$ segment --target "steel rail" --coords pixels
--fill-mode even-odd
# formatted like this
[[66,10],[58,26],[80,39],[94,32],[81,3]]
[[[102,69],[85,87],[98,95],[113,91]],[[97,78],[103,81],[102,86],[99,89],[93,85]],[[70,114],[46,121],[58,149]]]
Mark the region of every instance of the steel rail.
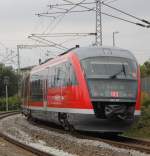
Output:
[[85,134],[79,134],[79,136],[84,137],[86,137],[86,139],[90,139],[103,142],[107,143],[113,146],[115,146],[121,148],[129,149],[134,150],[141,152],[143,152],[149,154],[150,154],[150,141],[136,138],[129,137],[125,136],[117,135],[110,135],[108,132],[108,135],[106,135],[107,133],[104,135],[100,134],[102,135],[96,134],[98,133],[93,133],[85,132]]
[[104,141],[106,143],[117,146],[117,147],[122,148],[130,149],[142,152],[149,154],[150,154],[150,141],[149,141],[138,139],[128,137],[118,136],[117,141],[116,138],[112,139],[102,139],[102,141]]
[[[13,144],[25,150],[34,154],[38,156],[54,156],[54,155],[43,151],[36,148],[30,146],[19,141],[14,139],[7,135],[1,132],[0,133],[0,137],[12,144]],[[0,120],[13,115],[19,114],[19,111],[13,111],[11,112],[4,112],[0,113]]]
[[103,142],[111,145],[117,147],[127,149],[134,150],[145,153],[150,154],[150,141],[141,139],[134,138],[118,135],[119,136],[114,136],[108,135],[107,137],[105,133],[105,135],[100,135],[96,133],[97,134],[87,132],[83,133],[82,131],[82,134],[78,133],[80,134],[75,134],[76,136],[80,138],[93,140]]
[[[136,138],[134,138],[123,136],[117,135],[119,136],[109,136],[111,135],[105,136],[101,135],[101,136],[97,133],[79,132],[81,131],[76,132],[76,130],[74,134],[74,132],[71,132],[71,135],[78,138],[83,139],[94,140],[104,142],[116,147],[128,149],[135,150],[140,152],[144,152],[145,153],[150,154],[150,141]],[[36,149],[32,147],[18,141],[11,138],[0,132],[0,137],[4,138],[6,140],[11,143],[16,145],[20,147],[37,155],[42,156],[53,156],[52,154],[46,153],[38,149]],[[54,131],[58,131],[58,133],[64,133],[64,130],[61,129],[56,127],[50,127],[50,125],[46,126],[46,124],[47,122],[44,123],[42,122],[38,123],[37,124],[38,127],[39,123],[41,127],[42,124],[42,127],[47,128],[50,130]],[[12,115],[18,112],[16,112],[13,114],[13,112],[10,112],[9,115],[4,113],[1,113],[0,115],[0,119],[7,117],[8,116]]]
[[0,112],[0,119],[2,119],[9,116],[14,115],[19,113],[19,111],[10,111],[6,112]]
[[[93,133],[77,131],[72,131],[74,132],[68,133],[74,137],[81,139],[85,139],[98,141],[107,143],[113,146],[115,146],[121,148],[129,149],[150,154],[150,141],[141,139],[128,137],[119,135],[110,135],[110,133],[107,134],[109,135],[106,135],[107,133],[104,135],[103,135],[99,133]],[[36,123],[34,120],[34,125],[37,124],[37,125],[38,126],[42,126],[42,128],[45,128],[49,130],[64,134],[65,130],[61,129],[61,128],[54,125],[48,122],[39,121],[38,119],[38,123]],[[32,122],[31,123],[32,125]]]

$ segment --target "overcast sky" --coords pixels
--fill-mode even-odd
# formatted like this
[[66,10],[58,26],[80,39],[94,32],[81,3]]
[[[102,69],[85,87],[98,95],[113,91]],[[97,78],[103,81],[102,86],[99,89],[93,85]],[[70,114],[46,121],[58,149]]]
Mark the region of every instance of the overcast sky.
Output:
[[[3,60],[1,55],[6,56],[6,50],[4,47],[10,48],[8,50],[12,49],[16,52],[16,45],[23,44],[32,44],[36,43],[26,37],[32,33],[40,33],[47,32],[45,33],[58,32],[95,32],[95,13],[93,12],[84,13],[76,14],[72,14],[65,16],[55,29],[53,29],[55,25],[51,22],[55,19],[42,17],[40,18],[34,15],[37,13],[45,12],[49,11],[48,10],[47,4],[55,4],[63,1],[60,0],[0,0],[0,44],[0,62]],[[119,47],[131,50],[138,59],[139,63],[142,63],[150,57],[150,29],[145,28],[111,18],[104,15],[103,14],[102,19],[103,27],[102,25],[103,33],[103,45],[112,46],[112,35],[113,31],[119,31],[119,33],[115,35],[116,42],[116,46]],[[150,21],[150,0],[118,0],[108,4],[118,8],[119,8],[136,16]],[[56,50],[49,48],[36,48],[38,49],[26,50],[20,50],[21,60],[21,67],[30,65],[37,64],[39,58],[45,59],[46,57],[45,52],[48,50],[52,56],[54,55],[53,51],[56,52]],[[69,43],[65,43],[65,46],[70,47],[76,44],[80,44],[82,46],[88,46],[94,43],[94,37],[86,37]],[[103,6],[102,8],[103,12],[105,12],[137,22],[136,20],[128,17]],[[61,42],[66,39],[54,39],[54,41]],[[72,0],[72,2],[77,2],[76,0]],[[88,2],[93,0],[87,0]],[[53,21],[57,23],[57,20]]]

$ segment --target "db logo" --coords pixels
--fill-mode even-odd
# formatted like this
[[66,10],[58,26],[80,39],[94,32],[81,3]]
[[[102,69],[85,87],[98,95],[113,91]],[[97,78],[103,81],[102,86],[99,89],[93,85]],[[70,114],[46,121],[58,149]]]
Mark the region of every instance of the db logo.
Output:
[[114,97],[119,97],[119,95],[118,91],[111,91],[111,96]]

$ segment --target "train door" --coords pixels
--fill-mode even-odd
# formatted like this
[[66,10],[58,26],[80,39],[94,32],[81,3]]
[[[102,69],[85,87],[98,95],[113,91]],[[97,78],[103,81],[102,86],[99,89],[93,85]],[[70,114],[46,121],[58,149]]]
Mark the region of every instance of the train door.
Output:
[[48,67],[45,71],[44,69],[43,76],[43,107],[46,112],[47,109],[48,101],[47,96],[48,98],[47,94],[48,96]]
[[61,95],[60,80],[60,71],[61,73],[60,67],[59,65],[55,65],[57,66],[50,67],[48,71],[48,75],[47,88],[48,91],[47,92],[48,103],[47,107],[51,108],[54,107],[52,108],[57,108],[61,103]]
[[77,83],[73,67],[70,61],[65,62],[62,66],[63,68],[62,83],[62,91],[61,89],[62,103],[63,107],[69,108],[71,107],[75,107],[73,106],[77,105],[78,99],[78,92]]
[[64,82],[63,77],[64,73],[63,68],[63,66],[61,65],[57,67],[56,81],[56,84],[57,88],[56,86],[57,90],[57,101],[60,106],[62,103],[62,94],[63,80]]
[[24,83],[24,103],[27,108],[29,107],[29,95],[30,97],[29,92],[29,76],[26,76]]
[[26,83],[27,91],[27,106],[29,109],[29,105],[30,95],[30,76],[28,76],[27,79],[27,85]]

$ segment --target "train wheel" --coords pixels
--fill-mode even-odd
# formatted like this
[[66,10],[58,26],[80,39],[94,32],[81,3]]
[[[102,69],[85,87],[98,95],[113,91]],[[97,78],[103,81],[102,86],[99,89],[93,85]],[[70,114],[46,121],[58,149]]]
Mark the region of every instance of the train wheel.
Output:
[[27,115],[26,113],[27,120],[31,120],[32,116],[31,114],[31,110],[28,110]]
[[68,117],[66,113],[59,113],[58,115],[58,119],[61,124],[61,125],[64,129],[64,130],[68,131],[72,131],[72,129],[73,129],[68,120]]

